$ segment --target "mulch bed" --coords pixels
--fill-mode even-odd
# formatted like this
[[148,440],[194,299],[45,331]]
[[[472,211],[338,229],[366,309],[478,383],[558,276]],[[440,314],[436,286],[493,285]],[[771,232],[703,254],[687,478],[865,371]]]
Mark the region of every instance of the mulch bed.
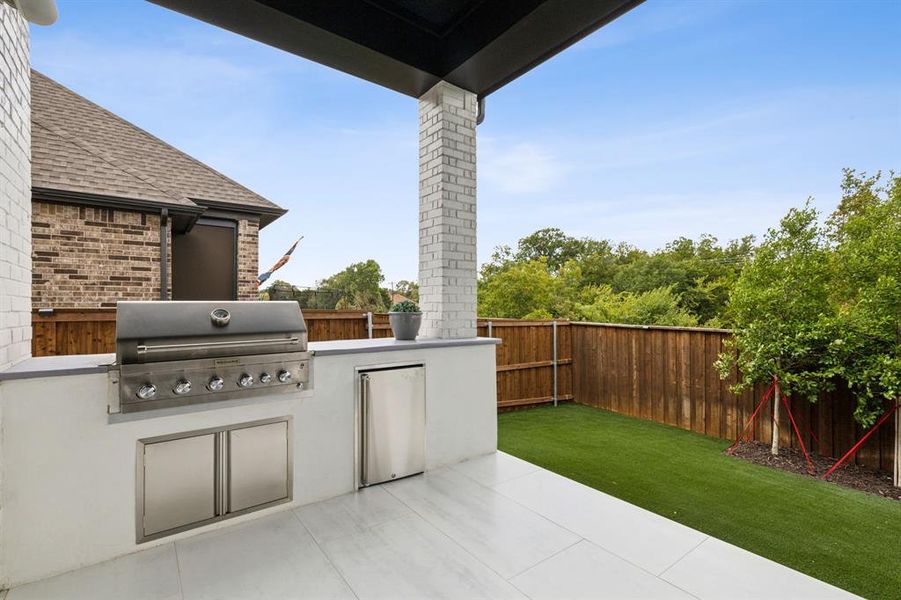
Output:
[[[806,460],[800,449],[790,448],[780,448],[778,457],[770,454],[770,445],[755,441],[740,443],[732,452],[732,456],[757,464],[806,476],[820,477],[835,463],[837,459],[811,454],[811,458],[814,468],[814,475],[809,474]],[[901,501],[901,488],[893,486],[891,474],[867,467],[857,465],[851,459],[829,476],[829,482],[852,488],[890,499]]]

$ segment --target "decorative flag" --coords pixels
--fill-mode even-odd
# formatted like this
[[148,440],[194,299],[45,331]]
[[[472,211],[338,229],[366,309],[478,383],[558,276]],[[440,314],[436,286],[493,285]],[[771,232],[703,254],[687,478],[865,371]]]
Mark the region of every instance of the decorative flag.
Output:
[[299,243],[303,239],[302,235],[279,260],[267,271],[258,275],[258,286],[264,282],[277,270],[286,264],[290,259],[293,252]]

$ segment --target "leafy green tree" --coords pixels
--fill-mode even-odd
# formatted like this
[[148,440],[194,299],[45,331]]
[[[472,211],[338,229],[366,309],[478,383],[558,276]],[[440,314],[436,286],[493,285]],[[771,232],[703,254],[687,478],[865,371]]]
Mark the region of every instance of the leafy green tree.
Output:
[[[734,325],[735,336],[727,352],[722,354],[717,364],[724,379],[736,365],[742,377],[735,391],[778,377],[784,391],[815,401],[820,391],[831,387],[833,374],[824,366],[828,349],[828,334],[822,318],[830,313],[829,290],[831,283],[828,246],[825,234],[818,221],[818,214],[808,201],[804,208],[791,210],[781,221],[778,228],[769,230],[762,244],[756,249],[753,259],[744,268],[732,289],[729,304],[729,314]],[[778,453],[778,430],[774,427],[773,454]],[[780,399],[777,393],[774,399],[774,414],[778,417]]]
[[853,391],[857,404],[854,418],[865,427],[871,425],[882,411],[885,400],[897,402],[901,396],[901,178],[890,173],[887,184],[882,185],[880,174],[872,177],[845,170],[842,201],[829,222],[829,234],[835,246],[833,258],[834,280],[831,290],[835,311],[829,323],[834,333],[830,348],[829,363],[833,372],[842,377]]
[[384,312],[390,301],[387,290],[382,289],[381,285],[384,279],[380,265],[374,260],[370,259],[366,261],[352,264],[340,272],[318,282],[318,288],[332,290],[338,294],[339,299],[335,307],[344,309],[348,308],[378,312]]
[[696,316],[700,322],[706,322],[718,316],[722,318],[728,299],[728,292],[751,253],[754,239],[750,236],[729,243],[724,247],[719,245],[716,237],[704,235],[698,242],[682,237],[675,240],[658,252],[637,256],[617,271],[611,283],[615,291],[644,292],[669,286],[678,297],[681,306]]
[[268,300],[276,301],[279,300],[293,300],[296,288],[288,282],[281,280],[274,280],[265,291]]
[[395,292],[402,295],[407,298],[417,302],[419,301],[419,286],[416,281],[400,280],[395,285]]
[[549,271],[546,259],[542,258],[526,262],[516,263],[480,281],[478,292],[478,314],[488,317],[507,318],[523,318],[527,316],[553,316],[561,289],[559,279]]
[[597,322],[654,325],[683,326],[697,326],[697,319],[681,306],[678,298],[670,288],[659,288],[640,293],[624,292],[614,292],[610,286],[600,286],[583,292],[583,298],[590,301],[575,305],[575,316],[580,320]]
[[567,262],[571,260],[579,260],[594,254],[610,254],[610,243],[604,240],[594,240],[590,238],[577,239],[567,235],[561,230],[557,228],[546,228],[537,231],[519,240],[517,251],[514,257],[516,262],[527,262],[544,258],[550,271],[557,271]]

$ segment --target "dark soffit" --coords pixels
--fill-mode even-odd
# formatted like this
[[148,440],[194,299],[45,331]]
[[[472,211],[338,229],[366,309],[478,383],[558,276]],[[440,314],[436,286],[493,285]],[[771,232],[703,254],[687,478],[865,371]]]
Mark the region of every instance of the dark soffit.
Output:
[[442,79],[484,97],[641,3],[639,0],[149,0],[157,4],[417,98]]

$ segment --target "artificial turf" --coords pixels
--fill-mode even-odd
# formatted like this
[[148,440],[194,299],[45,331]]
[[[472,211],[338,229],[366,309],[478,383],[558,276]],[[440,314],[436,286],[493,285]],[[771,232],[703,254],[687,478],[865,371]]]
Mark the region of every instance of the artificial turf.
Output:
[[901,598],[901,503],[814,479],[763,467],[725,455],[726,441],[586,406],[567,404],[499,414],[498,419],[499,449],[577,481],[867,598]]

